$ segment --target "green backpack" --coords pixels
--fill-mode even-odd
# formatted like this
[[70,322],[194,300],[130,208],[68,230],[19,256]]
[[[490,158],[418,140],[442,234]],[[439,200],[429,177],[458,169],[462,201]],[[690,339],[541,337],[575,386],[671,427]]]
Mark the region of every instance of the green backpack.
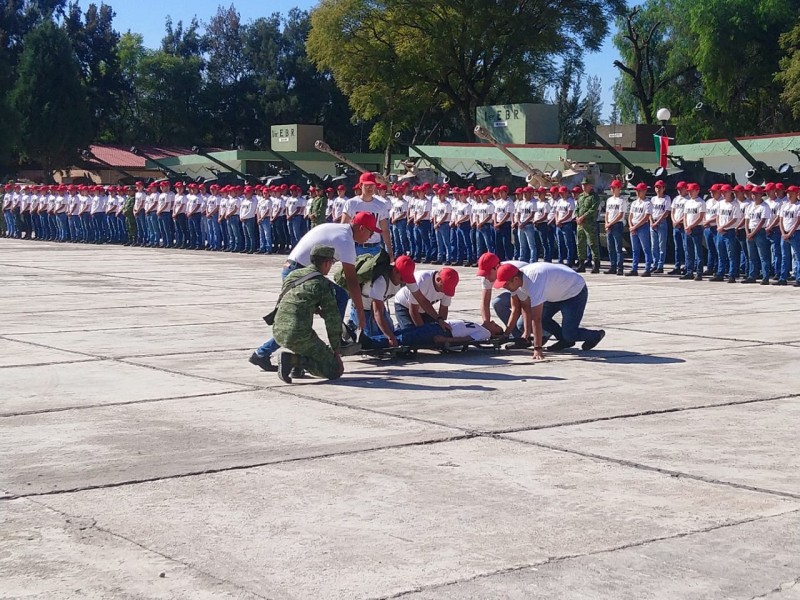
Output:
[[[357,257],[355,267],[358,283],[362,285],[367,282],[371,283],[382,277],[386,276],[390,273],[391,265],[389,255],[383,248],[378,254],[363,254]],[[347,290],[347,283],[342,269],[334,277],[334,282],[341,287]]]

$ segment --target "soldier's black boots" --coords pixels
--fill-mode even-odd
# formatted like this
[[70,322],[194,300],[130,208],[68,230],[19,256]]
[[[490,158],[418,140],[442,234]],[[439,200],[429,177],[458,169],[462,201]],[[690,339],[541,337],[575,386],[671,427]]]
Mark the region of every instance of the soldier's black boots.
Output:
[[595,259],[593,263],[593,267],[591,271],[591,273],[596,274],[600,273],[600,261],[599,259]]

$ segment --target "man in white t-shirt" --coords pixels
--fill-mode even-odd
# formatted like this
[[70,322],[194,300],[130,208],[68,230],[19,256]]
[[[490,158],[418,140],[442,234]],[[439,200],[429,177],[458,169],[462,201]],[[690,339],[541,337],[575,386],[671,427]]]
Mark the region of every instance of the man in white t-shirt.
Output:
[[686,272],[680,279],[685,280],[692,280],[701,281],[703,277],[703,227],[705,220],[706,204],[703,198],[699,196],[700,190],[699,184],[692,182],[687,185],[689,196],[683,207],[684,217],[684,227],[687,253]]
[[632,276],[638,276],[638,268],[641,255],[644,253],[645,269],[641,276],[650,278],[652,265],[651,236],[650,219],[652,212],[652,206],[647,195],[648,185],[641,181],[636,187],[637,198],[631,203],[628,222],[632,246],[632,261],[631,270],[625,275]]
[[800,193],[800,187],[794,185],[787,187],[787,200],[781,204],[780,211],[781,220],[779,225],[781,230],[783,246],[782,253],[782,261],[778,284],[784,286],[789,278],[790,260],[793,254],[793,272],[795,279],[794,287],[800,287],[800,233],[797,228],[800,224],[800,203],[797,198]]
[[687,246],[687,242],[684,227],[684,207],[687,195],[687,184],[681,180],[676,186],[678,194],[672,201],[671,212],[671,218],[673,229],[674,253],[674,269],[667,274],[672,275],[683,275],[684,273],[682,266],[686,264]]
[[728,184],[723,184],[721,188],[722,198],[716,207],[716,240],[718,259],[716,275],[710,281],[722,281],[727,277],[728,283],[734,283],[739,274],[740,257],[739,259],[740,250],[737,238],[737,227],[743,216],[740,206],[733,196],[733,188]]
[[[483,325],[486,326],[492,321],[489,306],[503,323],[507,323],[514,308],[518,308],[519,301],[513,295],[506,291],[499,294],[492,301],[492,292],[498,269],[501,265],[510,264],[518,268],[526,267],[528,263],[521,261],[507,261],[501,262],[499,257],[493,253],[488,252],[481,255],[478,262],[477,276],[481,278],[481,316]],[[531,344],[520,337],[522,333],[519,328],[515,328],[511,333],[513,337],[518,338],[518,347],[527,347]]]
[[[544,330],[558,339],[556,343],[548,347],[549,351],[560,351],[571,347],[580,340],[584,351],[593,349],[605,336],[604,330],[591,330],[580,327],[588,297],[588,290],[584,279],[575,271],[564,265],[544,263],[536,263],[521,268],[508,264],[499,267],[494,287],[506,289],[520,301],[506,323],[505,333],[509,334],[518,324],[518,318],[522,317],[523,338],[533,337],[534,349],[533,356],[534,360],[544,359],[543,349]],[[558,324],[553,318],[559,311],[562,315],[562,324]]]
[[664,181],[659,180],[653,185],[657,194],[650,199],[651,207],[650,224],[651,246],[653,257],[654,273],[663,274],[666,257],[668,229],[672,206],[671,198],[665,195],[665,191],[666,187]]
[[766,234],[766,226],[772,218],[772,211],[763,198],[764,190],[759,186],[752,186],[753,202],[745,209],[746,235],[749,251],[749,271],[748,276],[742,283],[755,283],[757,279],[761,278],[761,285],[769,285],[771,259],[769,241]]
[[[318,246],[328,246],[334,248],[334,258],[342,264],[342,269],[347,285],[347,291],[333,284],[340,313],[343,319],[348,299],[352,298],[359,324],[366,323],[361,291],[355,267],[356,257],[356,244],[365,242],[372,234],[382,232],[377,227],[374,216],[370,213],[364,212],[356,214],[351,222],[346,224],[332,223],[315,227],[300,239],[290,254],[282,272],[282,279],[286,278],[291,271],[311,265],[311,251]],[[267,371],[273,371],[278,368],[271,364],[270,357],[280,347],[272,337],[251,355],[249,362]]]
[[376,254],[380,251],[381,239],[391,260],[394,261],[394,253],[392,248],[389,224],[388,225],[390,208],[387,202],[376,196],[377,182],[374,173],[363,173],[359,179],[361,191],[359,195],[349,199],[345,205],[341,221],[343,223],[349,223],[358,212],[367,212],[373,215],[381,233],[373,234],[367,241],[358,245],[356,249],[357,254],[369,253]]
[[395,297],[395,315],[397,319],[399,328],[403,329],[409,327],[426,323],[441,323],[447,319],[449,309],[459,281],[458,272],[451,268],[446,267],[438,271],[428,270],[415,272],[415,280],[420,293],[432,305],[439,303],[439,308],[435,317],[425,312],[414,293],[407,287],[401,289]]
[[628,200],[621,195],[622,185],[621,180],[613,180],[610,185],[613,194],[606,200],[605,223],[605,228],[610,261],[610,267],[606,274],[617,275],[624,275],[624,261],[623,240],[624,220],[628,211]]

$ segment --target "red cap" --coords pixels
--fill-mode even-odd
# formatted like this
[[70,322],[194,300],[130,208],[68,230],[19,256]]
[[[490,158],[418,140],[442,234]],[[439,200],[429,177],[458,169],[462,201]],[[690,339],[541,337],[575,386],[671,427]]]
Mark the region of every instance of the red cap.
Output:
[[688,184],[687,189],[690,191],[699,191],[700,187],[698,183],[694,182]]
[[486,277],[489,272],[502,262],[496,254],[490,252],[486,252],[480,256],[478,263],[477,276]]
[[245,186],[244,189],[244,193],[252,193],[254,192],[254,188],[251,186]]
[[549,191],[553,194],[559,192],[559,187],[557,186],[552,186]]
[[345,191],[346,190],[346,186],[344,185],[339,185],[337,188],[337,190]]
[[612,181],[610,185],[611,188],[617,188],[621,189],[623,187],[621,181],[616,179]]
[[721,192],[726,193],[732,192],[733,190],[732,186],[728,184],[722,184],[719,188]]
[[406,284],[411,284],[415,283],[414,270],[415,272],[415,263],[409,256],[401,255],[395,261],[394,266],[400,274],[402,281]]
[[775,184],[775,190],[778,191],[782,191],[786,188],[784,188],[784,184],[780,182],[776,183]]
[[676,184],[676,188],[680,190],[680,189],[684,189],[688,186],[687,185],[684,181],[680,181]]
[[775,183],[772,182],[768,182],[764,187],[764,191],[774,191],[776,188]]
[[176,188],[183,188],[184,186],[183,182],[179,181],[174,184],[175,189]]
[[763,194],[764,192],[764,188],[757,186],[753,185],[751,189],[751,192],[755,194]]
[[330,187],[328,187],[324,190],[327,192],[331,192],[331,193],[335,192],[334,188]]
[[574,193],[578,193],[582,192],[582,188],[580,186],[576,186],[572,188],[572,192]]
[[658,180],[654,183],[654,187],[666,187],[664,181],[662,180]]
[[498,268],[497,277],[493,285],[493,287],[498,289],[503,287],[520,272],[518,268],[511,264],[503,264]]
[[638,191],[647,191],[648,187],[646,183],[642,182],[641,182],[634,187]]
[[713,192],[716,191],[720,191],[720,184],[715,183],[714,185],[713,183],[709,189],[709,191]]
[[744,186],[744,191],[748,191],[746,192],[752,191],[754,185],[749,183]]
[[445,267],[439,271],[439,276],[442,281],[443,290],[442,290],[445,295],[450,297],[454,296],[459,279],[459,275],[457,271],[451,268]]
[[788,192],[796,192],[794,193],[800,192],[800,187],[795,185],[791,185],[786,188],[787,193]]
[[737,184],[733,189],[734,192],[742,192],[746,191],[746,187],[740,184]]
[[376,185],[377,183],[374,173],[363,173],[359,178],[359,183],[363,185],[364,184],[369,184]]
[[375,216],[371,213],[364,211],[357,213],[351,222],[354,224],[363,226],[375,233],[380,233],[383,231],[377,227],[376,220]]

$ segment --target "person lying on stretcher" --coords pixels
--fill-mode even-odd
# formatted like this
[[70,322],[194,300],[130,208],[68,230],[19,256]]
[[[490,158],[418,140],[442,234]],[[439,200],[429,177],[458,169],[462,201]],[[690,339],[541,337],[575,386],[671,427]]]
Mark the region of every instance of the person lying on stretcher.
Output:
[[[464,344],[485,341],[503,335],[503,328],[493,322],[487,323],[485,327],[477,323],[458,320],[448,320],[451,331],[444,331],[438,323],[432,323],[409,327],[397,330],[393,333],[398,346],[412,348],[432,348],[439,347],[449,344]],[[363,332],[359,340],[362,350],[381,350],[394,347],[387,335],[367,335]]]

